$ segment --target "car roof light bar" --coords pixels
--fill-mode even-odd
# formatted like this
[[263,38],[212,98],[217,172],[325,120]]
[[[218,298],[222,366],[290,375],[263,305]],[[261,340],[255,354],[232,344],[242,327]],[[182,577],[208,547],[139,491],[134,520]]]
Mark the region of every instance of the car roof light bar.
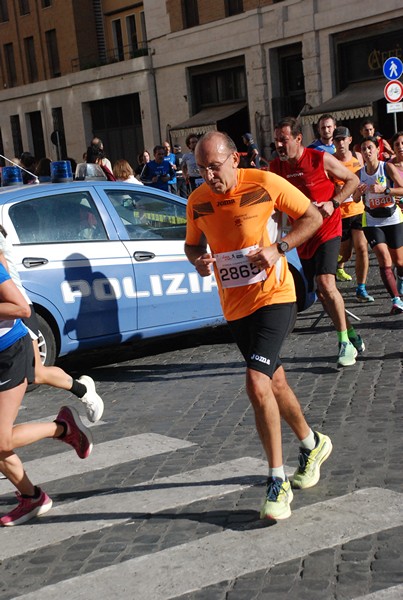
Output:
[[34,182],[32,183],[39,184],[39,180],[37,176],[33,173],[13,161],[5,156],[1,154],[0,153],[0,158],[2,158],[12,164],[12,165],[17,167],[24,171],[30,175],[34,178]]

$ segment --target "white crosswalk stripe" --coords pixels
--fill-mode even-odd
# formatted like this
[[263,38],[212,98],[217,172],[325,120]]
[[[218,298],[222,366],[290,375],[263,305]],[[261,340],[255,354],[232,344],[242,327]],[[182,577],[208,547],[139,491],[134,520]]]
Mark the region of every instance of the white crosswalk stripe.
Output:
[[[87,473],[159,454],[165,453],[192,446],[192,443],[152,433],[146,433],[101,443],[95,445],[90,457],[85,460],[79,459],[73,449],[53,456],[48,459],[41,459],[24,462],[24,467],[31,480],[40,484],[44,482],[56,480],[71,476]],[[0,494],[16,490],[7,480],[0,482]]]
[[[43,588],[39,591],[21,596],[21,600],[47,599],[52,600],[58,595],[63,595],[72,600],[98,600],[100,589],[105,597],[130,598],[135,589],[137,597],[146,600],[167,600],[213,584],[232,579],[261,569],[265,569],[319,550],[346,543],[351,540],[403,524],[402,494],[378,488],[369,488],[294,511],[291,519],[274,528],[242,531],[226,531],[149,555],[137,558]],[[389,507],[387,513],[380,514],[379,507],[380,501]],[[362,519],[363,509],[367,518]],[[291,535],[297,529],[298,535]]]
[[397,585],[383,590],[379,590],[373,593],[367,595],[354,598],[353,600],[402,600],[403,596],[403,585]]
[[135,485],[123,490],[117,489],[110,493],[97,495],[53,508],[49,515],[34,523],[23,527],[9,528],[2,531],[2,545],[0,556],[3,560],[19,554],[22,548],[26,551],[37,549],[43,545],[60,542],[71,537],[113,526],[133,518],[136,514],[155,513],[219,495],[227,494],[249,486],[256,481],[256,475],[260,473],[262,479],[267,468],[264,462],[257,459],[246,458],[227,462],[177,475]]
[[[238,531],[228,530],[80,575],[37,590],[18,597],[22,600],[49,600],[63,594],[71,600],[97,600],[100,593],[113,598],[132,598],[132,590],[136,588],[136,596],[142,600],[165,600],[264,569],[366,536],[403,525],[403,494],[379,488],[370,488],[295,510],[290,519],[270,528],[259,526]],[[217,498],[262,483],[267,473],[266,461],[246,457],[97,494],[75,501],[57,505],[45,516],[21,527],[5,528],[1,531],[0,560],[5,561],[32,551],[37,551],[76,537],[122,524],[132,519],[182,507],[198,501]],[[91,472],[160,454],[185,449],[194,445],[182,440],[151,433],[142,434],[98,444],[89,459],[80,462],[73,451],[61,452],[50,460],[42,459],[25,463],[28,474],[40,484]],[[396,600],[402,596],[402,585],[365,596],[361,600]],[[14,488],[7,482],[0,482],[0,496],[10,492]],[[380,504],[388,509],[379,512]],[[294,470],[286,467],[287,475]]]

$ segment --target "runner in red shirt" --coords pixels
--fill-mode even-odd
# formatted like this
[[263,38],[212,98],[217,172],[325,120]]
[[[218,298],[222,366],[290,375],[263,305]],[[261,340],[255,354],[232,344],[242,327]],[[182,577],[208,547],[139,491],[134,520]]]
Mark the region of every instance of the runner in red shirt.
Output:
[[[302,131],[299,122],[291,116],[280,121],[275,127],[275,144],[279,156],[270,163],[270,169],[287,180],[309,197],[312,203],[316,205],[323,217],[323,224],[311,238],[298,247],[298,251],[306,277],[312,289],[316,281],[317,294],[325,310],[331,319],[337,331],[339,346],[337,365],[343,367],[355,364],[357,353],[365,349],[362,339],[355,331],[346,317],[343,298],[337,288],[335,276],[342,232],[339,205],[358,188],[359,180],[357,176],[347,169],[331,154],[304,147],[302,141]],[[331,178],[343,181],[344,185],[336,189]]]

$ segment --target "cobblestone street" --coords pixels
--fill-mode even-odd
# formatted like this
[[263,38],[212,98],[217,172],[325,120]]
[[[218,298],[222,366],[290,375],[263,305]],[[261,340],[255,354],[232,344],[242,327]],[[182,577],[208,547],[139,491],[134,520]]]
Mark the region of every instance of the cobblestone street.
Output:
[[[327,317],[318,320],[321,311],[318,303],[300,317],[284,348],[283,360],[290,382],[301,401],[310,424],[331,436],[334,450],[322,470],[322,478],[315,488],[295,492],[291,519],[273,525],[258,521],[267,470],[244,387],[244,365],[225,328],[188,335],[138,348],[112,349],[62,360],[63,368],[92,376],[106,404],[103,419],[92,428],[96,444],[89,461],[80,461],[62,445],[48,440],[20,451],[29,473],[38,473],[37,481],[53,499],[55,508],[40,520],[1,532],[0,600],[65,597],[89,599],[104,595],[110,598],[212,600],[314,600],[370,598],[374,600],[403,598],[403,517],[401,456],[403,452],[402,354],[403,315],[389,316],[390,306],[372,259],[368,290],[377,300],[369,305],[356,304],[353,283],[341,284],[347,308],[362,320],[355,322],[367,348],[354,367],[336,370],[337,338]],[[77,403],[63,392],[48,388],[37,388],[26,395],[19,421],[44,419],[56,414],[61,405]],[[284,427],[284,461],[289,474],[296,468],[298,445],[291,431]],[[0,483],[1,512],[5,512],[14,501],[9,484],[3,479]]]

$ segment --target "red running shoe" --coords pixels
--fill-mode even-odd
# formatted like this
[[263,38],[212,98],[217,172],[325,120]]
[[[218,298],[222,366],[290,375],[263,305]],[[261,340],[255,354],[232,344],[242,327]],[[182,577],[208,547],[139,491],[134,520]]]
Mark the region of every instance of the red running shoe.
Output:
[[58,423],[63,423],[66,427],[66,432],[64,436],[57,439],[70,445],[74,448],[78,456],[83,459],[87,458],[91,453],[93,445],[93,441],[91,431],[82,422],[76,409],[72,407],[62,407],[59,412],[55,420]]
[[48,512],[52,506],[52,501],[44,491],[40,490],[40,495],[38,499],[22,497],[17,491],[16,495],[18,500],[18,506],[9,513],[0,518],[0,522],[1,526],[13,526],[22,524],[30,520],[36,516],[40,516]]

